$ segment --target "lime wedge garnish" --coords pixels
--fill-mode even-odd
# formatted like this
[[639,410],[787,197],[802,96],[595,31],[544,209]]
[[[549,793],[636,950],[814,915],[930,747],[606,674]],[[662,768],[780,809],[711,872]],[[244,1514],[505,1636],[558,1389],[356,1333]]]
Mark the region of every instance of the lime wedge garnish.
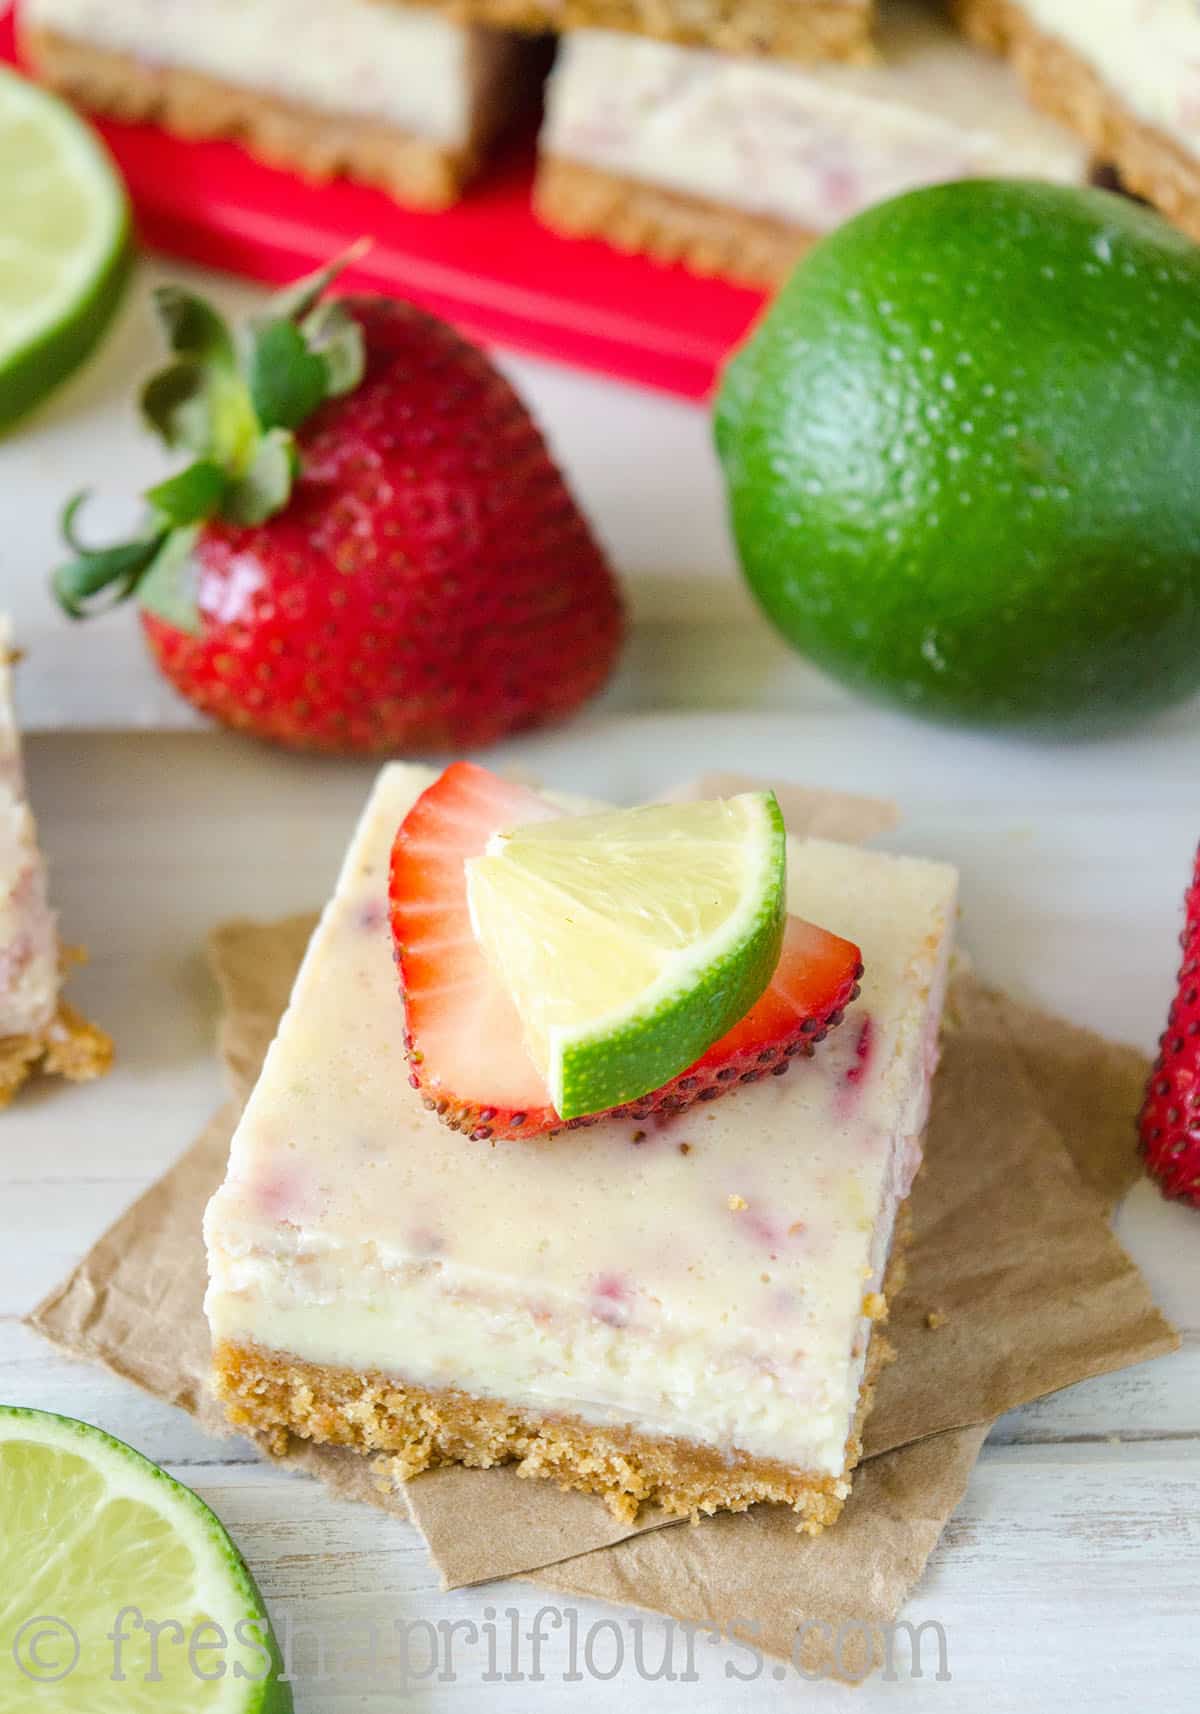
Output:
[[293,1708],[290,1687],[278,1681],[279,1659],[260,1594],[237,1550],[215,1516],[196,1495],[128,1447],[88,1424],[37,1411],[0,1406],[0,1714],[178,1714],[286,1714]]
[[693,1063],[754,1005],[769,983],[779,957],[785,917],[786,846],[782,817],[773,793],[752,793],[721,801],[652,807],[546,821],[497,835],[484,856],[466,862],[468,893],[474,934],[514,999],[531,1056],[547,1084],[552,1105],[564,1120],[596,1113],[654,1091]]
[[129,250],[129,211],[121,181],[97,137],[66,104],[14,73],[0,67],[0,429],[30,408],[82,362],[99,338],[118,303],[127,270]]

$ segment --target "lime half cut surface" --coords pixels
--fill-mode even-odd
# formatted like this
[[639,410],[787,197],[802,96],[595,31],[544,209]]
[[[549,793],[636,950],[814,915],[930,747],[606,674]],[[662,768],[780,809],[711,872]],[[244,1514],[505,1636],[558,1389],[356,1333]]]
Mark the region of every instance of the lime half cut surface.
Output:
[[748,793],[726,800],[659,806],[550,820],[495,836],[484,855],[465,864],[473,932],[516,1004],[531,1057],[546,1081],[552,1104],[564,1120],[601,1112],[654,1091],[691,1065],[750,1009],[769,984],[778,961],[785,921],[786,843],[782,816],[773,793]]
[[66,104],[16,74],[0,66],[0,431],[39,401],[83,361],[104,331],[119,301],[128,269],[129,223],[127,199],[117,172],[98,138]]
[[0,1714],[184,1714],[290,1714],[290,1688],[278,1680],[279,1661],[261,1597],[246,1566],[218,1520],[197,1496],[130,1448],[90,1425],[38,1411],[0,1406]]

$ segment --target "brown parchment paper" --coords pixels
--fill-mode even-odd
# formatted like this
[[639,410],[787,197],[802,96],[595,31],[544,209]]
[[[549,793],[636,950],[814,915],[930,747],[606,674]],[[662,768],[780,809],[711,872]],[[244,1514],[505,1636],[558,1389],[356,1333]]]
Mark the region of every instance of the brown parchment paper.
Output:
[[[448,1587],[522,1574],[567,1593],[641,1606],[724,1631],[741,1630],[767,1651],[787,1655],[800,1622],[883,1624],[896,1616],[963,1491],[991,1421],[1004,1411],[1057,1388],[1173,1349],[1179,1343],[1106,1225],[1110,1205],[1137,1177],[1133,1124],[1147,1067],[1142,1056],[1047,1016],[962,975],[953,986],[922,1175],[914,1192],[909,1282],[889,1329],[899,1357],[882,1378],[852,1496],[837,1526],[814,1540],[797,1534],[791,1513],[770,1506],[681,1526],[652,1513],[633,1527],[612,1518],[599,1501],[498,1470],[445,1469],[416,1478],[401,1494],[382,1489],[368,1459],[343,1451],[300,1445],[287,1459],[341,1494],[416,1520]],[[223,1433],[220,1411],[209,1394],[201,1214],[223,1175],[229,1137],[279,1020],[315,917],[269,924],[227,923],[213,936],[213,963],[226,1002],[221,1041],[233,1097],[174,1168],[122,1217],[29,1319],[64,1350],[99,1361]],[[895,820],[888,804],[789,787],[784,807],[792,831],[853,840],[881,831]],[[744,777],[722,776],[685,788],[687,795],[745,787]]]

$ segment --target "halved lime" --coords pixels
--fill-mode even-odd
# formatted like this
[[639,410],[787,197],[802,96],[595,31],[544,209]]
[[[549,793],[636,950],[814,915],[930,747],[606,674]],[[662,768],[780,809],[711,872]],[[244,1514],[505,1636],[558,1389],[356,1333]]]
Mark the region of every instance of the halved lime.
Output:
[[129,214],[124,189],[112,163],[95,134],[65,103],[10,71],[0,68],[0,429],[28,410],[81,363],[100,337],[119,301],[129,260]]
[[197,1496],[133,1450],[94,1427],[63,1417],[15,1407],[0,1407],[0,1714],[183,1714],[286,1714],[293,1708],[290,1688],[278,1680],[279,1658],[261,1597],[238,1551],[215,1516]]
[[785,918],[786,842],[780,809],[772,793],[749,793],[731,799],[566,817],[511,830],[492,839],[485,855],[465,863],[474,934],[514,999],[530,1054],[547,1083],[552,1104],[564,1120],[599,1112],[656,1090],[693,1063],[754,1005],[769,983],[779,957]]

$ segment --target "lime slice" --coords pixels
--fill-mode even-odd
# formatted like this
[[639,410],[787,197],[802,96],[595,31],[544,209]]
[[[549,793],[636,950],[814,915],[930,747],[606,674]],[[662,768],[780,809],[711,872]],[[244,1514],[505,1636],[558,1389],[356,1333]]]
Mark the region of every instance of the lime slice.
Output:
[[33,406],[82,362],[100,337],[118,302],[129,265],[129,209],[121,181],[97,137],[66,104],[15,74],[0,67],[0,428]]
[[552,1105],[564,1120],[599,1112],[655,1090],[692,1064],[749,1010],[767,987],[779,958],[785,915],[786,846],[782,817],[773,793],[751,793],[725,800],[569,817],[530,825],[493,837],[484,855],[465,863],[474,935],[514,999],[531,1056],[547,1084]]
[[291,1689],[277,1678],[279,1658],[260,1595],[247,1568],[220,1523],[199,1498],[130,1448],[90,1425],[38,1411],[0,1406],[0,1714],[141,1714],[150,1710],[204,1714],[287,1714],[292,1708]]

